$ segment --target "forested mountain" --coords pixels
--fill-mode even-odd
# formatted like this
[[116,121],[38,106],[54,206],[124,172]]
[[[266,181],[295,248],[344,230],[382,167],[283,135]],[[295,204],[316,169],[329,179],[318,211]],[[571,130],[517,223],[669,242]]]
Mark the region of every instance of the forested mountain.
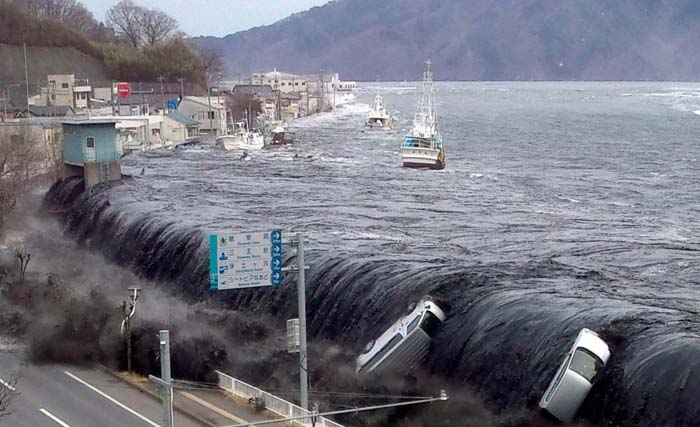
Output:
[[700,77],[700,1],[694,0],[339,0],[297,14],[271,25],[233,34],[223,38],[201,37],[194,40],[201,46],[220,49],[224,53],[229,76],[275,67],[295,72],[317,72],[322,69],[339,71],[345,79],[370,80],[410,80],[419,78],[425,58],[431,57],[436,65],[435,74],[438,79],[464,80],[694,80]]

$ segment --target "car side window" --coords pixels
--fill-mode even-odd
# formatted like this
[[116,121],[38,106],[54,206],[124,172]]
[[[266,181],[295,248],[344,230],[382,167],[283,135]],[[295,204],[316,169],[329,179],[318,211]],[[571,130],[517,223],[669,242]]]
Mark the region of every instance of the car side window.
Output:
[[421,319],[421,316],[417,316],[414,320],[411,321],[407,328],[407,334],[411,333],[417,326]]

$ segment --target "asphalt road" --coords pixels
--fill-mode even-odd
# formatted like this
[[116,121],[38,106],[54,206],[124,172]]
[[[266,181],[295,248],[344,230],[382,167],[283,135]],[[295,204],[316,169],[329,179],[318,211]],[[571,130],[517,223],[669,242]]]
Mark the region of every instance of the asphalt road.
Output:
[[[21,366],[22,357],[20,353],[0,353],[0,387],[7,387],[19,368],[19,382],[13,386],[17,393],[11,403],[9,416],[0,417],[0,427],[162,427],[163,410],[159,402],[146,393],[136,389],[100,370],[60,365],[35,365]],[[175,390],[175,406],[212,425],[222,426],[269,419],[264,413],[259,413],[226,397],[220,390]],[[202,427],[208,424],[199,424],[175,411],[175,426],[180,427]],[[153,391],[155,385],[146,383],[141,385]],[[282,427],[284,423],[274,423],[270,427]]]
[[[67,366],[49,365],[45,366],[22,366],[19,381],[15,387],[18,393],[13,400],[10,408],[12,412],[9,416],[0,418],[0,427],[123,427],[127,426],[142,427],[160,427],[162,423],[162,410],[160,404],[151,398],[103,372]],[[0,378],[7,383],[20,362],[20,356],[16,354],[0,353]],[[175,418],[177,427],[198,427],[202,426],[176,413]]]

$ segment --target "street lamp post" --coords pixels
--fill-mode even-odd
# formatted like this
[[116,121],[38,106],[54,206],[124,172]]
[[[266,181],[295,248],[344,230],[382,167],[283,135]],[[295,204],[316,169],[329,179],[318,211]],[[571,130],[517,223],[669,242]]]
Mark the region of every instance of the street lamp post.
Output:
[[136,303],[139,297],[142,288],[133,287],[128,289],[128,297],[130,300],[129,308],[127,311],[127,302],[124,300],[121,307],[124,318],[121,322],[120,333],[123,337],[126,332],[127,348],[127,372],[131,373],[132,365],[132,354],[131,331],[131,319],[135,313]]

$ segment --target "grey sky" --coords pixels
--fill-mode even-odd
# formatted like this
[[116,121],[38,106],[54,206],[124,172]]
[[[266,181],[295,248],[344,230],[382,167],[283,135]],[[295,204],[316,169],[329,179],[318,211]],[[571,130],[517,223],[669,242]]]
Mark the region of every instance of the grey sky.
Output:
[[[178,20],[181,29],[191,36],[206,35],[222,36],[262,25],[270,24],[293,13],[305,10],[327,3],[329,0],[149,0],[133,0],[138,4],[152,8],[157,8],[166,12]],[[120,0],[81,0],[95,16],[99,20],[103,21],[106,10]]]

